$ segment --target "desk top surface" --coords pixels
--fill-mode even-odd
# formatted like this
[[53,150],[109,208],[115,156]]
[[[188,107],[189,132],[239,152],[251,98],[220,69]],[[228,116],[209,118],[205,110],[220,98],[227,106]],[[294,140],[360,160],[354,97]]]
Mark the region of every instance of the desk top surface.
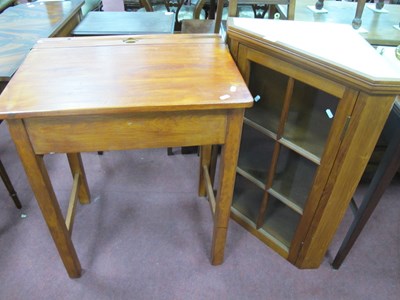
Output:
[[165,35],[86,37],[41,39],[32,50],[0,96],[0,119],[19,118],[38,116],[49,116],[141,112],[225,109],[251,107],[253,99],[224,42],[218,35],[172,35]]
[[[376,45],[383,45],[396,46],[400,44],[400,31],[392,26],[399,25],[400,19],[400,5],[385,4],[384,8],[387,13],[377,13],[367,7],[368,2],[363,10],[361,30],[358,31],[360,35],[364,37],[369,43]],[[305,21],[329,23],[338,23],[351,25],[356,13],[357,2],[339,1],[324,1],[324,8],[329,12],[325,13],[315,13],[307,7],[310,6],[315,6],[316,0],[296,0],[295,13],[295,20],[300,21]],[[367,32],[360,31],[365,29]],[[325,35],[329,35],[328,31]]]
[[27,54],[38,39],[53,36],[79,11],[84,2],[83,0],[73,0],[71,1],[61,1],[39,2],[16,5],[5,10],[0,16],[0,81],[8,81],[19,67]]
[[175,17],[174,13],[156,12],[89,12],[86,16],[73,31],[73,35],[77,36],[88,35],[119,35],[123,34],[127,35],[132,34],[154,34],[173,33],[174,29]]

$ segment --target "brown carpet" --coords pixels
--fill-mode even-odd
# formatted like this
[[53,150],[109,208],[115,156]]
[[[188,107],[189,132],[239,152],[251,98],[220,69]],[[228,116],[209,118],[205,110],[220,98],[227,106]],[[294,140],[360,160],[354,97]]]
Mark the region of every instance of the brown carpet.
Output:
[[[206,199],[197,197],[198,159],[196,154],[167,156],[166,149],[118,152],[107,152],[102,156],[92,153],[82,154],[93,198],[92,204],[78,207],[73,235],[73,240],[84,271],[80,279],[69,279],[47,230],[16,154],[5,124],[0,124],[0,156],[8,172],[23,205],[21,212],[15,208],[4,187],[0,183],[0,299],[230,299],[400,299],[400,198],[400,180],[396,179],[387,191],[368,224],[340,269],[334,271],[330,265],[352,218],[349,210],[321,266],[318,270],[300,270],[290,264],[234,222],[230,222],[225,263],[217,267],[210,266],[209,255],[211,240],[211,217]],[[62,207],[65,212],[72,181],[65,156],[60,155],[47,156],[46,162]],[[26,218],[21,218],[21,213],[26,214]]]

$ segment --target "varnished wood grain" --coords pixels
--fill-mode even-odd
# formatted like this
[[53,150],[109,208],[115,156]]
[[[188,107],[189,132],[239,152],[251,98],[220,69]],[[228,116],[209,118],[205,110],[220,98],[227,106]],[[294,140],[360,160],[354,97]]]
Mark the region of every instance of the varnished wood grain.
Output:
[[222,148],[220,165],[219,182],[220,185],[217,191],[217,196],[216,207],[214,217],[214,228],[213,232],[211,260],[213,265],[218,265],[223,263],[224,257],[224,250],[230,214],[230,209],[232,201],[233,191],[236,173],[236,169],[241,137],[244,113],[244,109],[237,109],[235,110],[231,110],[228,115],[228,120],[226,128],[226,141]]
[[68,34],[72,29],[71,23],[77,24],[78,19],[80,16],[80,9],[84,2],[83,0],[74,0],[70,1],[58,1],[31,3],[17,5],[9,8],[0,15],[0,81],[8,81],[15,72],[38,39],[42,38]]
[[72,236],[73,225],[76,211],[76,208],[78,196],[79,174],[80,173],[78,173],[73,176],[73,185],[72,190],[70,196],[69,204],[67,212],[65,219],[65,224],[66,222],[67,229]]
[[[248,91],[225,44],[212,42],[220,38],[210,38],[210,43],[197,43],[196,38],[190,43],[183,43],[172,41],[167,45],[170,35],[165,35],[164,43],[155,42],[144,45],[138,44],[110,45],[91,47],[66,47],[55,49],[33,49],[1,95],[1,99],[8,101],[0,101],[0,118],[4,117],[3,112],[7,112],[7,117],[47,116],[146,111],[165,111],[213,109],[231,107],[248,107]],[[186,54],[177,56],[177,53]]]
[[206,167],[208,172],[210,168],[211,158],[211,145],[207,145],[205,146],[201,146],[200,149],[200,159],[199,174],[200,172],[199,181],[199,190],[198,192],[199,196],[206,196],[207,194],[206,192],[207,184],[206,180],[204,176],[204,167]]
[[360,179],[371,155],[374,149],[376,142],[389,114],[394,101],[394,97],[370,97],[365,94],[361,94],[355,106],[352,116],[353,119],[343,141],[343,144],[337,155],[330,177],[326,185],[308,233],[298,256],[297,261],[299,267],[314,268],[319,266],[332,239],[346,211]]
[[329,146],[325,150],[322,161],[320,163],[321,167],[317,171],[310,193],[308,203],[303,213],[303,217],[297,229],[296,236],[291,247],[291,252],[289,256],[289,260],[294,263],[296,262],[298,256],[298,252],[303,245],[303,238],[307,232],[324,191],[330,173],[336,158],[336,154],[341,145],[341,140],[336,137],[340,137],[344,129],[346,122],[346,118],[351,115],[353,109],[358,97],[358,92],[350,89],[342,96],[347,101],[340,101],[336,116],[329,136],[327,141],[331,141]]
[[[236,18],[229,18],[228,23],[228,34],[231,38],[235,37],[251,41],[255,49],[269,49],[267,54],[282,60],[287,65],[299,66],[297,75],[301,77],[301,70],[306,71],[318,81],[323,82],[322,78],[333,79],[333,82],[363,90],[369,93],[390,94],[400,93],[400,88],[396,81],[400,80],[398,69],[386,60],[371,46],[349,25],[326,23],[296,22],[291,21]],[[352,52],[342,45],[351,45]],[[339,96],[333,91],[326,92]],[[331,35],[325,35],[328,30]],[[302,35],[305,31],[308,35]],[[341,42],[331,42],[338,40]],[[276,67],[283,68],[278,65]]]
[[27,118],[25,121],[35,153],[44,154],[51,152],[65,153],[74,152],[89,152],[101,150],[105,151],[131,149],[133,144],[135,149],[152,148],[162,146],[172,147],[202,145],[206,143],[215,144],[223,144],[225,139],[226,111],[222,110],[214,112],[195,111],[191,112],[146,113],[101,115],[49,117],[35,118]]
[[[267,54],[243,46],[239,48],[239,57],[238,61],[239,67],[242,71],[246,71],[250,67],[247,60],[242,57],[246,57],[257,63],[263,62],[263,64],[272,69],[280,72],[295,79],[300,79],[306,83],[311,84],[309,83],[317,84],[326,92],[341,98],[345,90],[345,87],[337,82],[328,79],[315,74],[315,70],[311,71],[311,69],[305,68],[292,64],[278,54],[278,56]],[[249,82],[249,77],[245,79]],[[243,73],[248,75],[247,71]]]
[[[292,217],[283,218],[269,233],[264,224],[265,232],[256,229],[241,212],[233,208],[231,213],[237,221],[272,248],[299,268],[318,268],[336,231],[365,168],[391,107],[400,91],[400,74],[394,65],[388,62],[348,25],[305,23],[293,21],[249,20],[234,18],[228,21],[228,39],[237,58],[238,65],[248,84],[251,78],[263,76],[268,80],[271,75],[267,72],[262,73],[254,64],[274,70],[273,76],[279,74],[284,84],[277,83],[275,88],[287,90],[287,81],[294,79],[331,95],[323,101],[329,107],[329,99],[333,96],[337,97],[337,104],[332,123],[320,161],[316,162],[317,170],[303,210],[296,215],[299,220],[291,224]],[[309,161],[313,161],[298,144],[290,145],[269,133],[265,136],[276,140],[272,142],[283,145]],[[295,231],[293,236],[283,248],[276,235],[279,226],[284,231],[289,224]],[[323,26],[333,29],[322,44],[320,39],[311,40],[320,33]],[[252,80],[252,92],[257,93],[264,88],[265,82]],[[355,37],[351,53],[340,44],[344,40],[353,40],[349,37]],[[260,202],[264,191],[275,197],[282,196],[261,188],[256,196]],[[306,38],[302,34],[301,25],[308,27]],[[277,109],[275,119],[287,112]],[[264,134],[267,130],[254,126],[252,127]],[[288,207],[296,201],[286,204],[286,199],[278,199]],[[289,109],[282,104],[283,110]],[[302,180],[294,179],[298,184]],[[249,118],[255,114],[247,114]],[[364,60],[366,52],[368,59]],[[250,208],[244,207],[242,211]]]
[[75,177],[75,174],[79,174],[79,179],[78,194],[79,200],[81,204],[86,204],[90,203],[90,193],[82,161],[80,153],[67,153],[67,156],[71,171],[73,178]]
[[[208,148],[208,155],[201,154],[201,164],[210,165],[210,144],[222,144],[222,155],[219,167],[220,176],[215,208],[213,241],[211,251],[211,264],[221,264],[223,260],[243,117],[245,108],[252,106],[253,98],[221,38],[215,35],[197,36],[184,35],[180,37],[165,35],[138,39],[138,43],[123,43],[114,38],[98,38],[42,40],[41,45],[31,51],[27,58],[0,96],[0,116],[8,119],[10,128],[30,182],[69,276],[74,278],[81,276],[81,267],[43,162],[43,155],[50,152],[67,152],[72,173],[80,175],[78,194],[81,202],[88,203],[90,197],[82,162],[78,154],[82,151],[115,150],[160,147],[199,145]],[[200,182],[200,193],[204,195],[204,177]],[[97,64],[90,63],[90,59],[96,60]],[[175,53],[186,53],[177,57]]]
[[165,39],[165,34],[152,34],[150,35],[134,35],[136,36],[129,35],[107,36],[79,37],[60,37],[49,39],[41,39],[34,45],[34,49],[49,48],[79,47],[96,46],[125,46],[128,44],[134,45],[175,43],[184,44],[202,43],[213,44],[221,44],[224,42],[215,34],[178,34],[168,35],[168,39]]
[[22,120],[12,120],[9,124],[10,133],[15,144],[25,170],[29,170],[28,179],[32,188],[47,225],[54,240],[57,241],[55,244],[66,269],[70,277],[79,277],[81,273],[81,266],[78,258],[58,202],[55,194],[47,171],[42,156],[35,155],[29,141],[29,138]]

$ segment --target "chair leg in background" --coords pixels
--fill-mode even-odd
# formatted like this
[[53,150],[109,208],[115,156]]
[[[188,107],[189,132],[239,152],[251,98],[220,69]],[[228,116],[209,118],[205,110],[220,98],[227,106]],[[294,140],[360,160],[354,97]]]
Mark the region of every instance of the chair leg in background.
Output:
[[15,191],[3,165],[0,159],[0,175],[3,181],[3,182],[7,189],[11,197],[14,202],[16,207],[20,210],[22,206]]
[[397,129],[394,134],[385,152],[373,178],[369,186],[361,204],[357,211],[354,219],[349,230],[348,231],[332,264],[333,269],[339,269],[370,217],[393,178],[400,167],[400,129],[398,129],[400,124],[400,116],[398,114],[395,125]]

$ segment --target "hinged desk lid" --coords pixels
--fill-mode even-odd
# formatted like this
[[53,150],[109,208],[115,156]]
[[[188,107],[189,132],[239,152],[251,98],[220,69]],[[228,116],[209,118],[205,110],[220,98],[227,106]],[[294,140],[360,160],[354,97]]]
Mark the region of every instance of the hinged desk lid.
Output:
[[106,113],[170,111],[187,110],[244,108],[252,105],[253,99],[226,46],[218,35],[193,36],[189,35],[148,35],[128,37],[124,36],[93,38],[77,38],[45,39],[40,41],[29,54],[0,96],[0,117],[5,118]]

